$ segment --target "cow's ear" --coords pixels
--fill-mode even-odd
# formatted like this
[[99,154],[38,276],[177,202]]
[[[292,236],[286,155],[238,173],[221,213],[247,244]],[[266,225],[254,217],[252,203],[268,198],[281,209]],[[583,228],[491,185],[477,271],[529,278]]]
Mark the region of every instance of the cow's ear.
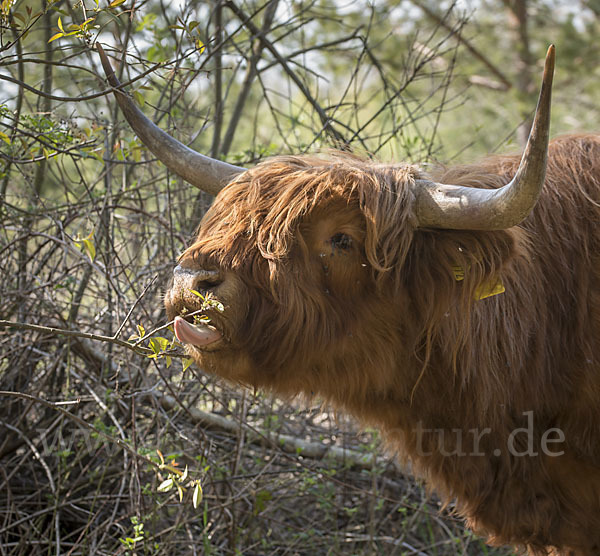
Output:
[[506,270],[514,260],[528,259],[530,255],[527,232],[519,227],[514,227],[507,230],[493,231],[462,231],[426,229],[419,230],[414,234],[412,244],[403,269],[402,281],[411,292],[426,291],[440,299],[452,299],[461,298],[467,304],[503,293],[506,285],[504,277],[515,273]]

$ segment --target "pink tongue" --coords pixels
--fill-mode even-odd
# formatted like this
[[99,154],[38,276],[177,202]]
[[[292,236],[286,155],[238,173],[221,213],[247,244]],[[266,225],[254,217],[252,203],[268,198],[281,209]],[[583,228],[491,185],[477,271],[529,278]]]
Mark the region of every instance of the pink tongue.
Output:
[[200,347],[213,343],[221,338],[221,334],[215,329],[204,324],[197,324],[193,325],[189,323],[181,317],[177,316],[174,320],[174,328],[176,337],[180,342],[194,345]]

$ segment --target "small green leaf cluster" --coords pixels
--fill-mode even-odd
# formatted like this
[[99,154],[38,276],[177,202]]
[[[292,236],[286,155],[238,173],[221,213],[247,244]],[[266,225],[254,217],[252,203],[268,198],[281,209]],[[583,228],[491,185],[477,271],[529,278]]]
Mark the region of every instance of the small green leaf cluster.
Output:
[[[88,18],[80,24],[74,23],[69,24],[65,29],[60,16],[58,19],[58,27],[59,31],[52,36],[48,42],[51,42],[57,39],[70,36],[76,36],[87,41],[90,35],[90,26],[95,21],[95,17]],[[98,28],[98,26],[94,26],[94,28]]]
[[[153,359],[159,359],[164,357],[167,368],[170,368],[172,364],[173,349],[178,343],[173,333],[171,341],[165,337],[147,333],[144,326],[141,324],[136,325],[137,333],[131,335],[128,339],[129,342],[134,342],[134,345],[139,345],[142,341],[146,341],[147,347],[152,351],[146,357]],[[190,359],[185,358],[183,362],[183,370],[185,371],[193,361]]]
[[8,22],[9,15],[12,7],[14,3],[14,0],[3,0],[0,4],[0,15],[2,19],[3,24],[4,23]]
[[177,19],[177,24],[169,26],[171,29],[183,31],[184,35],[193,43],[200,54],[204,53],[205,47],[203,42],[199,36],[199,30],[200,22],[195,20],[188,23],[184,22],[179,16]]
[[[18,11],[15,11],[15,4],[17,4],[16,0],[2,0],[0,3],[0,22],[9,25],[15,30],[19,29],[18,22],[22,24],[25,29],[31,26],[32,22],[40,17],[43,13],[38,11],[34,15],[33,10],[30,6],[26,5],[25,8],[27,16]],[[24,32],[23,37],[28,33]]]
[[[195,290],[190,289],[190,293],[200,298],[202,302],[200,312],[205,311],[209,309],[213,309],[223,313],[224,307],[222,303],[215,299],[213,293],[209,292],[205,295]],[[203,315],[198,318],[205,321],[209,321],[208,317]]]
[[137,543],[144,541],[144,525],[142,521],[136,516],[132,516],[130,519],[133,526],[133,536],[129,536],[124,538],[119,539],[123,546],[129,549],[135,549]]
[[87,254],[91,262],[93,262],[95,258],[96,254],[96,250],[95,245],[93,239],[94,230],[92,230],[88,236],[84,238],[81,238],[78,236],[73,240],[74,244],[83,252]]
[[[157,335],[152,332],[148,333],[142,324],[136,325],[137,333],[130,336],[127,340],[136,346],[145,341],[150,351],[147,357],[153,359],[165,358],[167,368],[171,368],[173,355],[178,355],[174,348],[181,345],[176,338],[172,326],[167,327],[173,334],[171,339]],[[190,290],[190,293],[200,298],[202,302],[200,309],[189,315],[197,322],[207,323],[211,320],[202,313],[208,309],[212,309],[221,312],[224,310],[223,304],[213,297],[210,291],[206,296],[195,290]],[[192,358],[182,358],[183,370],[185,372],[193,362]],[[155,330],[155,332],[167,328],[165,326]]]
[[[3,147],[8,150],[7,154],[11,157],[28,158],[33,159],[41,154],[47,159],[69,146],[81,140],[73,127],[65,120],[56,120],[44,114],[29,114],[21,115],[18,121],[14,121],[14,116],[3,104],[0,108],[0,125],[23,132],[16,135],[16,139],[12,138],[6,133],[0,132],[0,146],[4,143],[9,147]],[[30,141],[31,136],[36,140]]]
[[[100,25],[93,25],[96,21],[97,15],[103,10],[99,4],[99,0],[93,0],[94,5],[90,10],[94,15],[88,17],[88,10],[83,1],[77,4],[82,10],[84,20],[80,23],[72,22],[65,25],[59,15],[57,24],[58,30],[48,41],[49,43],[59,39],[72,36],[81,39],[87,43],[91,41],[92,34],[91,29],[100,29]],[[108,6],[109,12],[122,4],[127,0],[112,0]],[[72,15],[62,10],[59,7],[55,10],[64,15]]]
[[181,471],[176,460],[171,458],[167,464],[161,450],[156,450],[160,460],[159,470],[167,473],[167,477],[163,478],[156,491],[165,493],[170,491],[175,488],[178,494],[180,503],[183,501],[184,492],[189,488],[193,489],[192,502],[194,508],[198,508],[202,500],[203,494],[202,488],[200,480],[189,479],[189,472],[187,464],[185,470]]
[[[141,162],[141,154],[143,149],[140,143],[135,137],[129,140],[122,139],[115,143],[114,154],[118,161],[123,162],[129,158],[136,162]],[[143,106],[145,102],[143,94],[138,90],[132,92],[132,94],[138,105]],[[148,86],[141,86],[140,89],[148,90]]]

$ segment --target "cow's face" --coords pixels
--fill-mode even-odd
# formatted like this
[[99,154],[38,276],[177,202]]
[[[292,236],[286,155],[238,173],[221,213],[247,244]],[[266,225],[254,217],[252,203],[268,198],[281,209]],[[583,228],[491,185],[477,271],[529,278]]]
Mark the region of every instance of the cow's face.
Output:
[[[201,223],[196,241],[181,257],[165,300],[168,316],[174,320],[177,335],[201,367],[232,380],[289,393],[327,391],[335,382],[342,391],[352,374],[350,367],[362,368],[366,385],[366,367],[379,366],[378,357],[394,358],[390,345],[397,345],[390,336],[397,333],[399,313],[397,273],[389,271],[402,241],[392,242],[390,222],[394,222],[394,234],[409,215],[388,214],[389,219],[382,218],[382,211],[402,211],[402,193],[368,195],[364,189],[374,184],[353,183],[352,165],[332,171],[323,164],[307,166],[307,162],[292,164],[288,162],[262,166],[242,176],[221,192]],[[408,173],[410,168],[398,168],[395,172]],[[198,320],[200,315],[209,319],[208,324]],[[358,370],[354,382],[362,382]],[[383,372],[381,389],[387,381]],[[382,227],[377,220],[387,221]]]

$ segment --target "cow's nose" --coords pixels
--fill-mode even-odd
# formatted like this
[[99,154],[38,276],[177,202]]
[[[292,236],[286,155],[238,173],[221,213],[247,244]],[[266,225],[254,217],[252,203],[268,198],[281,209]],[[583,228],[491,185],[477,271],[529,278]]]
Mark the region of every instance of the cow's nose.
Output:
[[221,273],[217,270],[197,269],[186,268],[178,265],[174,268],[173,275],[174,282],[173,287],[177,290],[186,290],[205,291],[216,287],[223,281]]

